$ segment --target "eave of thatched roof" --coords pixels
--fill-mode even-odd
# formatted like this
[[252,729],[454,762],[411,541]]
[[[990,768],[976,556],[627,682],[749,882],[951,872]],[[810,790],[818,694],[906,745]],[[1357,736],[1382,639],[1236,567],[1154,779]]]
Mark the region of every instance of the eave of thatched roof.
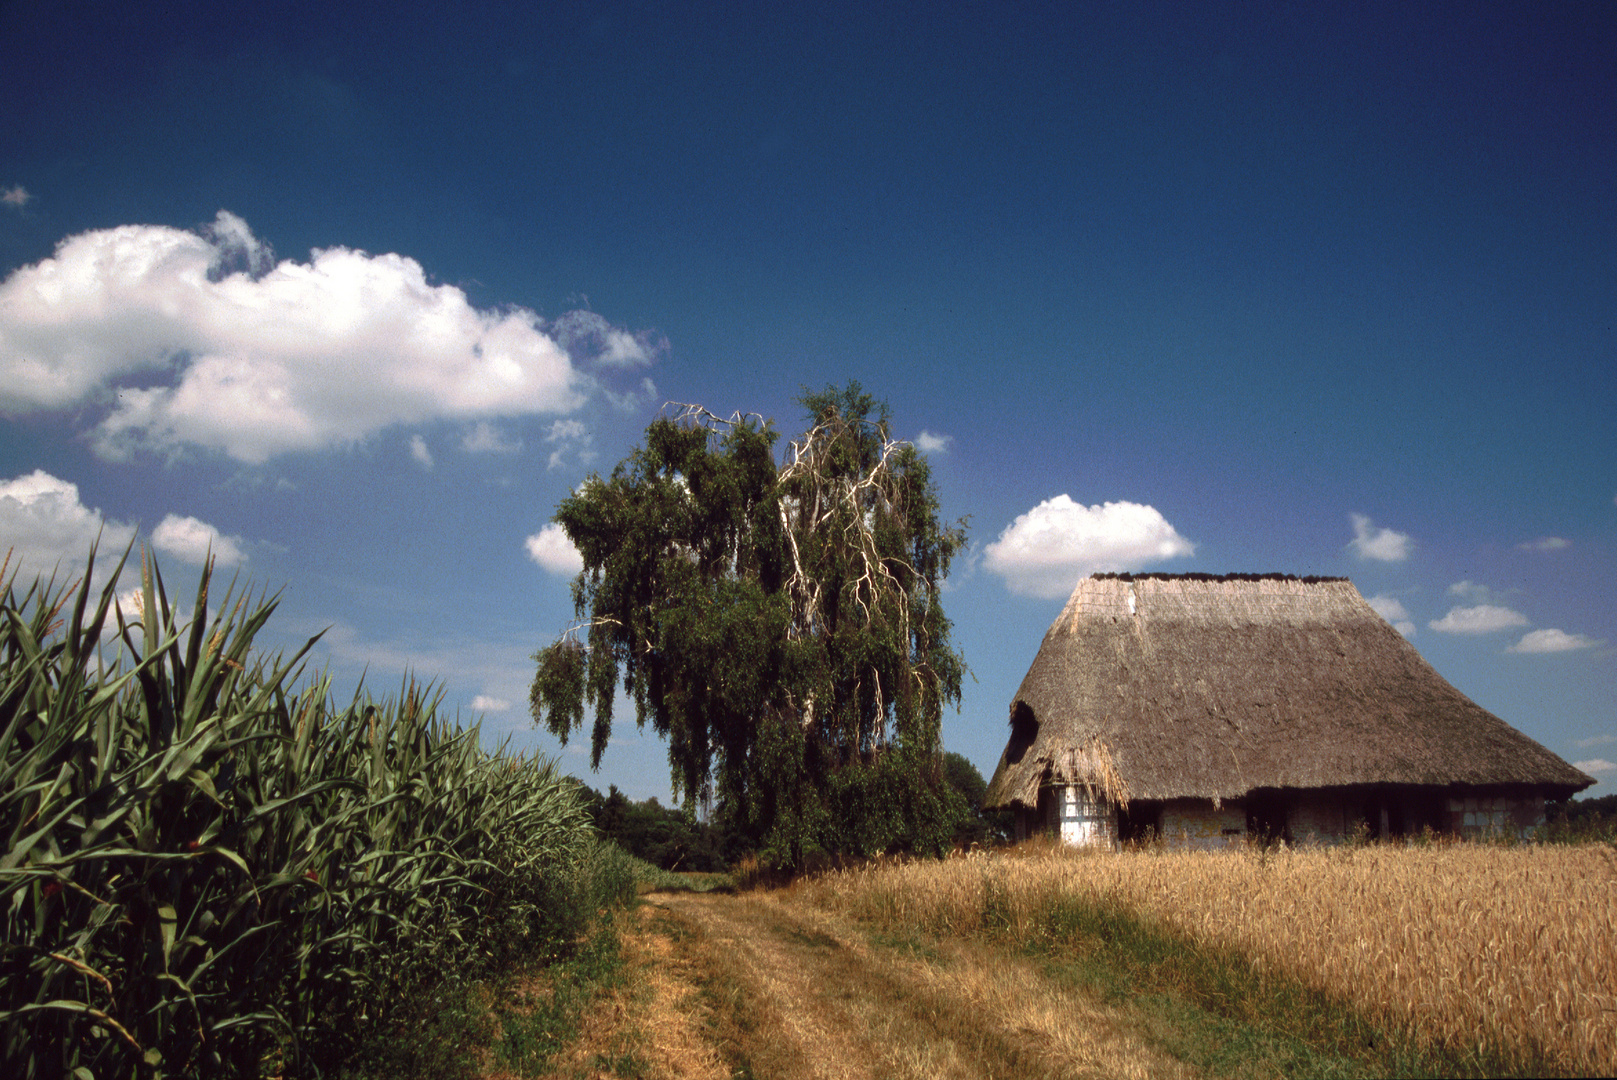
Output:
[[1048,633],[1012,704],[1013,736],[988,788],[985,807],[1035,806],[1039,786],[1057,779],[1096,782],[1106,777],[1134,798],[1236,798],[1256,788],[1300,789],[1368,784],[1538,787],[1561,798],[1595,781],[1467,698],[1439,675],[1399,633],[1375,612],[1348,580],[1270,575],[1110,575],[1083,579]]

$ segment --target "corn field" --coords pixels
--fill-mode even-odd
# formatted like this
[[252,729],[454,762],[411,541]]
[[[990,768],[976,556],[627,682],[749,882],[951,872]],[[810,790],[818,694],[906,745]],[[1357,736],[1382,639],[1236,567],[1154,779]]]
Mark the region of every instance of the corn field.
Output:
[[189,618],[182,622],[151,559],[143,559],[138,612],[123,611],[111,586],[92,592],[93,554],[81,586],[21,588],[0,569],[0,903],[5,928],[0,963],[1,1074],[16,1078],[308,1074],[389,1014],[389,1008],[434,979],[467,975],[512,950],[540,950],[576,935],[592,902],[580,881],[591,835],[573,784],[545,760],[486,753],[477,734],[438,717],[439,696],[407,682],[397,698],[334,703],[327,677],[297,688],[310,642],[291,658],[257,656],[251,646],[277,603],[228,590],[210,619],[210,572],[204,571]]
[[1574,1075],[1617,1075],[1617,850],[1608,844],[1498,846],[1460,843],[1428,846],[1222,852],[1047,853],[1036,857],[974,856],[942,862],[890,865],[828,874],[797,886],[804,900],[880,924],[920,928],[941,935],[984,935],[1015,942],[1050,941],[1062,904],[1117,905],[1199,941],[1238,950],[1258,964],[1324,990],[1420,1043],[1483,1056],[1483,1040],[1509,1057]]

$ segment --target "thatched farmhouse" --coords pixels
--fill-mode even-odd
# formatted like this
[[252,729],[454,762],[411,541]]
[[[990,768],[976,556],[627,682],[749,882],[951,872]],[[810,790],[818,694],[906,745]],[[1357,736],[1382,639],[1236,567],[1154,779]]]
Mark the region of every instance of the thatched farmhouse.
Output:
[[1155,834],[1170,842],[1209,847],[1252,835],[1330,842],[1364,831],[1389,838],[1431,830],[1466,835],[1527,834],[1543,823],[1546,798],[1563,799],[1595,781],[1470,700],[1442,678],[1346,579],[1149,574],[1095,576],[1082,580],[1049,630],[1012,703],[1009,742],[988,788],[985,807],[1016,811],[1019,838],[1046,829],[1075,844],[1103,844]]

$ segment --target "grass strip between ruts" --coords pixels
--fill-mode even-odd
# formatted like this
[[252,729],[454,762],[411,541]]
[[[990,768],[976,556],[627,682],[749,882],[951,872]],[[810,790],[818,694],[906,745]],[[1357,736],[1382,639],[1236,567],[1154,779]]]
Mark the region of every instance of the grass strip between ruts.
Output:
[[693,963],[693,976],[705,1009],[706,1036],[723,1054],[733,1080],[755,1080],[756,1075],[748,1049],[761,1026],[760,1017],[754,1014],[761,1005],[750,997],[747,984],[738,971],[727,963],[727,957],[709,946],[706,935],[700,927],[665,909],[657,911],[653,917],[653,924],[659,932],[670,938]]

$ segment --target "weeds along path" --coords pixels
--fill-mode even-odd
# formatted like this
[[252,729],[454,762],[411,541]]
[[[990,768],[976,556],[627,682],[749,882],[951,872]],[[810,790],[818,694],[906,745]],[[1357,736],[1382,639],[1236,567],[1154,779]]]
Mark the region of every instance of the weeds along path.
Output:
[[1152,1049],[1127,1015],[1078,993],[1053,986],[1028,962],[965,943],[924,944],[871,937],[851,923],[764,892],[735,895],[656,893],[645,898],[655,911],[647,925],[668,940],[673,958],[702,986],[703,1026],[733,1070],[765,1080],[861,1080],[865,1078],[1032,1077],[1170,1077],[1191,1075],[1183,1064]]
[[[731,1080],[737,1074],[714,1031],[717,1011],[708,992],[705,966],[677,946],[687,935],[680,924],[660,908],[643,904],[620,919],[614,929],[622,948],[623,978],[610,980],[580,1017],[577,1033],[567,1038],[559,1053],[534,1068],[495,1062],[499,1054],[488,1054],[478,1080],[516,1080],[528,1076],[543,1076],[550,1080]],[[542,979],[528,989],[542,998],[549,992]]]

